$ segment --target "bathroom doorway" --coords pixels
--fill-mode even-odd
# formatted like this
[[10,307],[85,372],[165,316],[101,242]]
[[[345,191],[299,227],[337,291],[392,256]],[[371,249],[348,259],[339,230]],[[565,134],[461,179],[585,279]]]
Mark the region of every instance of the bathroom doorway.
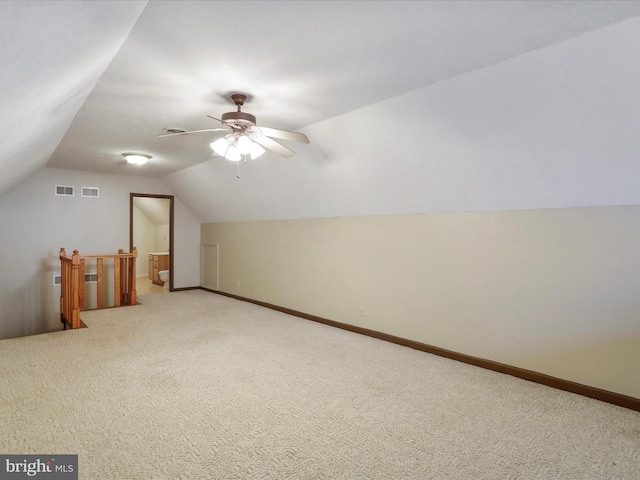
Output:
[[[138,254],[136,265],[136,275],[138,279],[138,294],[162,293],[173,290],[174,280],[174,196],[136,193],[130,193],[130,249],[137,248]],[[167,289],[159,281],[158,263],[162,265],[159,269],[167,268],[169,272]],[[154,259],[157,264],[154,270]]]

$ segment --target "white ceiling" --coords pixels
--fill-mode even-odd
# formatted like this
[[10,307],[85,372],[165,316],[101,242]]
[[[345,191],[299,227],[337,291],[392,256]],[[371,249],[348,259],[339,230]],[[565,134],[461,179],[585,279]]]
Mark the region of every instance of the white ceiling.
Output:
[[[639,1],[357,1],[174,1],[0,2],[0,37],[9,48],[2,50],[0,123],[5,133],[0,149],[0,195],[42,166],[166,178],[167,184],[189,197],[188,187],[210,167],[228,179],[229,167],[211,161],[210,142],[218,135],[214,132],[158,139],[164,128],[204,129],[219,126],[205,115],[217,117],[234,109],[228,97],[231,92],[246,92],[251,98],[243,110],[256,115],[259,125],[302,131],[310,135],[311,145],[289,144],[298,159],[334,153],[333,161],[352,143],[348,131],[332,131],[332,135],[322,135],[324,122],[343,123],[343,116],[393,98],[405,104],[404,95],[459,78],[540,51],[640,15]],[[265,173],[272,184],[250,191],[255,213],[241,218],[323,215],[326,211],[263,211],[264,198],[278,190],[272,173]],[[141,168],[125,165],[121,153],[135,150],[153,155],[152,161]],[[380,191],[394,186],[385,184],[397,171],[398,163],[376,164]],[[413,110],[409,99],[406,122],[429,119],[422,103]],[[208,197],[207,202],[221,203],[243,187],[223,185],[226,197]],[[297,166],[274,169],[281,178],[302,173]],[[345,158],[345,184],[358,184],[358,171],[350,172]],[[374,123],[383,130],[365,132],[372,140],[384,135],[385,119]],[[193,185],[191,191],[204,193],[212,184]],[[208,204],[195,205],[195,211],[208,212]],[[326,188],[340,190],[340,182],[334,182]],[[208,219],[225,217],[200,213]],[[404,122],[401,114],[393,127]]]
[[[0,194],[9,189],[47,163],[92,89],[123,43],[146,2],[109,2],[1,1],[0,6],[0,37],[3,47],[0,51],[0,129],[5,133],[0,144]],[[91,155],[86,151],[85,158]]]

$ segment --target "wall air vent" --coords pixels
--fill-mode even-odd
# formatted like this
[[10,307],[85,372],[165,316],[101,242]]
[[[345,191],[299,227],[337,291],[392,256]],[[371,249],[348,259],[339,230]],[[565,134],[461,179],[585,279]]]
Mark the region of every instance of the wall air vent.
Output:
[[95,197],[93,198],[99,197],[99,189],[96,187],[82,187],[81,192],[82,197]]
[[74,187],[70,186],[56,185],[55,190],[55,195],[58,196],[74,196]]
[[[90,274],[85,274],[85,283],[97,283],[98,276],[97,273],[88,273]],[[62,283],[62,279],[61,275],[54,275],[53,278],[53,285],[61,285]]]
[[97,281],[98,277],[96,273],[88,273],[90,274],[85,274],[85,283],[97,283]]

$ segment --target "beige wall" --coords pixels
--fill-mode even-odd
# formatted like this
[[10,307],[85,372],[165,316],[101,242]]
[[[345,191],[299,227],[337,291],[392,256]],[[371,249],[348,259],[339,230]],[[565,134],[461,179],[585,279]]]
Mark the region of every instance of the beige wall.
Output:
[[640,206],[609,207],[354,217],[205,224],[201,228],[202,243],[219,244],[220,290],[342,322],[384,332],[420,342],[640,398]]
[[155,243],[155,252],[168,252],[169,250],[170,228],[168,224],[164,225],[154,225]]

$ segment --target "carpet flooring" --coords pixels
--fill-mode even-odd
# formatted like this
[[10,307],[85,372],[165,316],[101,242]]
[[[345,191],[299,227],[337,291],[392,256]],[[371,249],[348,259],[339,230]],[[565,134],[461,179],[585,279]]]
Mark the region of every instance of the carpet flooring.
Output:
[[157,295],[142,295],[138,306],[83,312],[82,318],[89,328],[0,341],[0,454],[78,454],[80,479],[492,479],[640,479],[640,413],[591,399],[291,316],[215,294],[196,290]]

